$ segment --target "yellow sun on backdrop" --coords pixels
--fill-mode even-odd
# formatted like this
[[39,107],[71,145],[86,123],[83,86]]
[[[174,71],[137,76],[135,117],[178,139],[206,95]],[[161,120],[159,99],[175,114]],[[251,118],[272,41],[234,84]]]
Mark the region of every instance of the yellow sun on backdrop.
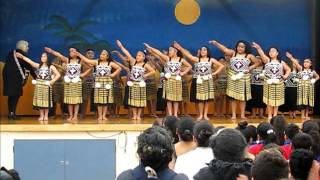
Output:
[[178,22],[185,25],[190,25],[196,22],[200,16],[200,7],[197,1],[195,0],[181,0],[176,4],[175,11],[175,16]]

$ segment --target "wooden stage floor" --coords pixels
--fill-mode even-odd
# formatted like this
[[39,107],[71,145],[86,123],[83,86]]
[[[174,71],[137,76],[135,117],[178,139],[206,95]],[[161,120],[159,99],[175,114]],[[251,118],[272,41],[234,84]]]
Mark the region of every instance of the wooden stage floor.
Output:
[[[147,115],[139,122],[126,118],[125,115],[115,118],[109,117],[109,120],[103,123],[98,123],[95,116],[91,115],[86,117],[85,119],[79,119],[77,124],[69,124],[66,120],[59,117],[55,118],[50,118],[48,124],[43,125],[39,123],[37,116],[20,116],[21,119],[17,120],[10,120],[6,117],[1,117],[0,124],[0,131],[5,132],[40,132],[47,131],[52,132],[85,131],[141,131],[149,127],[156,121],[160,121],[163,119],[161,117],[157,118],[151,117]],[[240,119],[233,121],[228,118],[223,118],[209,117],[211,118],[210,122],[216,127],[219,126],[223,126],[231,128],[235,128]],[[267,122],[267,119],[252,119],[248,118],[248,122],[253,125],[257,125],[261,122]],[[302,121],[301,118],[291,119],[287,116],[285,116],[288,122],[292,122],[301,125]]]

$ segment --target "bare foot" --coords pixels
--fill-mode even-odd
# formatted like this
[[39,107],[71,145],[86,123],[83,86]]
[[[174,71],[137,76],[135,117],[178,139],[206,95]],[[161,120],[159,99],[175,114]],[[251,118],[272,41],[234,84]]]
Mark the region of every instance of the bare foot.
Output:
[[236,116],[232,116],[230,119],[232,120],[236,120]]
[[73,125],[74,124],[78,123],[78,118],[77,117],[73,117],[71,121],[72,121]]
[[72,123],[72,118],[74,117],[70,116],[69,117],[67,120],[69,123]]
[[199,117],[195,120],[200,121],[204,118],[201,116]]
[[102,120],[104,121],[108,121],[108,118],[107,117],[103,117]]
[[243,120],[247,120],[248,118],[244,116],[243,116],[239,119]]
[[206,116],[203,118],[208,121],[210,120],[210,118]]

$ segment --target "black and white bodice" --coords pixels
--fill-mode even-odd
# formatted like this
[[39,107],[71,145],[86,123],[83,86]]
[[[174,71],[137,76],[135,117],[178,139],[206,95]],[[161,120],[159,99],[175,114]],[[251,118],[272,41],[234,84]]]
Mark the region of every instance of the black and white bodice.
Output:
[[299,80],[300,79],[306,81],[307,80],[311,80],[313,78],[314,72],[310,70],[304,70],[298,73]]
[[195,70],[196,74],[202,76],[206,75],[210,75],[212,72],[212,63],[210,62],[199,62],[195,63]]
[[37,72],[37,78],[43,80],[50,80],[53,78],[51,77],[52,75],[51,71],[49,67],[39,67],[41,68],[37,69],[36,74]]
[[276,61],[272,61],[268,62],[265,66],[265,76],[270,79],[281,79],[283,74],[283,66],[280,62]]
[[236,72],[244,72],[249,70],[250,62],[250,60],[248,58],[244,57],[232,57],[230,60],[230,69]]
[[130,80],[135,81],[143,81],[144,79],[145,70],[144,67],[137,66],[133,66],[131,69],[130,74]]
[[262,68],[255,68],[257,69],[253,69],[251,73],[251,84],[258,85],[263,85],[263,81],[264,82],[262,77],[261,76],[262,72],[263,72]]
[[81,71],[81,64],[74,64],[68,63],[66,66],[66,76],[71,79],[73,78],[80,77]]
[[178,61],[179,62],[171,61],[171,60],[167,62],[165,68],[165,73],[170,73],[172,75],[179,75],[181,70],[182,63]]
[[111,66],[105,65],[101,65],[101,64],[97,66],[96,67],[96,76],[99,77],[109,76],[111,74],[111,70],[112,70]]
[[296,78],[297,80],[297,73],[296,71],[292,71],[289,75],[286,81],[285,82],[285,86],[288,87],[297,87],[297,83]]

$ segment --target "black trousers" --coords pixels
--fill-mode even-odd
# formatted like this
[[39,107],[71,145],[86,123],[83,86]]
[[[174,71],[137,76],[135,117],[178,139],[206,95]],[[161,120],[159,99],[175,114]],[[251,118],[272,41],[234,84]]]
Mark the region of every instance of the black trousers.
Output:
[[15,114],[16,109],[20,96],[8,96],[8,107],[9,113],[13,113]]

